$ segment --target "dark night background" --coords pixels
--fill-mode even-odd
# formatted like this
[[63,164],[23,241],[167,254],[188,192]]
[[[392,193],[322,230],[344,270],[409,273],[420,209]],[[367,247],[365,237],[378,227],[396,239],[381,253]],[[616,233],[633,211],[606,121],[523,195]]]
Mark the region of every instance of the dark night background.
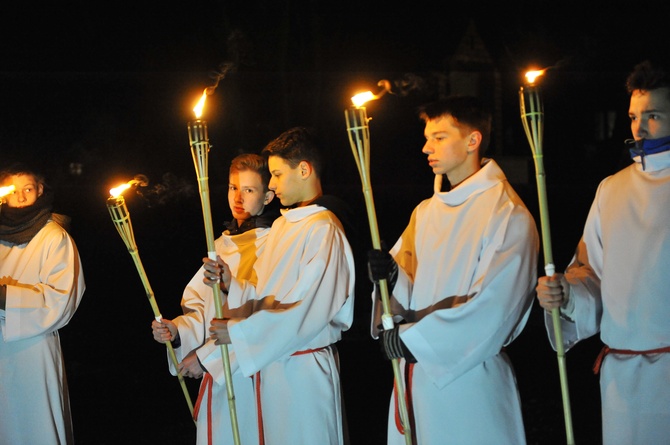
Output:
[[[348,140],[343,111],[354,93],[375,87],[380,78],[392,81],[394,93],[368,105],[371,133],[371,171],[381,237],[390,244],[400,235],[415,204],[431,195],[433,177],[422,153],[423,127],[414,113],[417,106],[465,86],[495,100],[496,123],[490,155],[499,161],[540,225],[533,161],[519,115],[518,91],[525,69],[549,67],[542,85],[545,114],[544,151],[555,265],[561,271],[572,255],[598,182],[628,163],[622,141],[629,136],[624,78],[637,62],[667,47],[668,40],[660,11],[637,5],[628,10],[606,2],[511,1],[485,5],[426,1],[413,3],[294,1],[194,1],[162,2],[15,2],[5,5],[0,19],[0,101],[0,163],[23,159],[44,168],[57,194],[57,210],[73,217],[71,232],[80,249],[87,285],[85,297],[71,324],[61,330],[78,445],[125,443],[189,444],[195,442],[195,429],[176,379],[168,374],[165,348],[152,341],[150,323],[153,315],[134,264],[111,221],[105,205],[109,189],[144,173],[151,182],[143,193],[126,196],[141,258],[164,318],[178,316],[181,293],[206,251],[198,186],[188,143],[187,123],[204,88],[213,85],[212,74],[228,63],[232,67],[206,102],[205,114],[212,146],[209,169],[213,219],[218,234],[229,215],[226,197],[228,163],[240,151],[257,151],[278,134],[294,125],[312,125],[320,131],[329,156],[324,179],[326,190],[349,200],[357,214],[361,236],[356,246],[364,252],[369,246],[369,233],[360,181]],[[369,289],[366,276],[359,275],[356,322],[339,346],[352,444],[384,444],[388,398],[392,381],[391,368],[368,337]],[[529,445],[566,443],[556,357],[546,339],[541,312],[536,306],[522,336],[508,348],[518,374]],[[575,439],[578,444],[600,443],[600,403],[597,377],[590,370],[601,343],[595,338],[577,345],[567,356]],[[190,382],[194,402],[198,383]]]

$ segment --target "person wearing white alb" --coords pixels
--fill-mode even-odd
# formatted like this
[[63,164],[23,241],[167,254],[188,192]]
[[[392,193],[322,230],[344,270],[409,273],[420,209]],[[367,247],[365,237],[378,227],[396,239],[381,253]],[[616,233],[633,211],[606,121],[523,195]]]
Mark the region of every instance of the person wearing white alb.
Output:
[[[632,163],[618,172],[602,180],[598,188],[573,259],[563,274],[540,278],[537,287],[537,297],[540,304],[548,312],[558,307],[562,316],[561,327],[566,351],[580,341],[598,334],[605,345],[593,370],[600,373],[603,445],[656,444],[668,443],[670,431],[670,275],[667,271],[670,257],[670,75],[669,66],[645,61],[636,66],[627,79],[627,89],[630,95],[629,113],[634,141],[629,141]],[[551,316],[545,314],[545,320],[550,341],[555,348],[554,328]]]

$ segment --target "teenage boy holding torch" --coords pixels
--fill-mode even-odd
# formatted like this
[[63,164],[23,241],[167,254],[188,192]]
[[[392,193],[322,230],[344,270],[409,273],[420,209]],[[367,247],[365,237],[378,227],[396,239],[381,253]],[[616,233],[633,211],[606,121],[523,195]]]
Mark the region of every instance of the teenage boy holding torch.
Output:
[[78,308],[85,290],[81,259],[75,243],[66,230],[70,218],[52,212],[54,193],[35,169],[23,164],[13,164],[0,171],[0,187],[14,186],[14,193],[4,197],[0,219],[0,444],[74,444],[74,439],[67,382],[59,334],[59,330],[68,324]]
[[[209,323],[216,313],[211,288],[202,282],[202,266],[185,288],[182,298],[184,314],[172,320],[152,321],[153,338],[160,343],[176,341],[175,352],[180,362],[177,370],[173,369],[172,362],[168,361],[172,373],[179,372],[186,377],[203,378],[194,414],[197,425],[197,444],[233,444],[233,439],[226,396],[226,385],[220,350],[208,336]],[[252,153],[239,155],[232,160],[229,173],[228,200],[233,219],[227,224],[227,228],[215,243],[217,253],[228,262],[234,275],[255,282],[257,278],[254,269],[255,261],[262,252],[272,223],[278,215],[278,211],[268,206],[274,198],[274,193],[268,189],[270,176],[266,161],[262,156]],[[241,445],[261,444],[253,382],[251,378],[243,376],[238,372],[233,375]],[[226,317],[235,318],[248,316],[252,309],[250,304],[233,310],[224,302],[223,312]]]
[[667,270],[670,259],[670,68],[646,61],[637,65],[627,79],[627,89],[630,96],[629,114],[634,141],[629,141],[633,163],[600,183],[574,256],[565,273],[540,278],[537,287],[537,299],[546,312],[545,319],[550,340],[555,348],[551,310],[560,308],[563,339],[566,349],[598,333],[605,346],[593,370],[600,373],[603,445],[668,443],[670,435],[670,348],[670,275]]
[[[504,350],[521,332],[530,314],[537,275],[539,238],[534,220],[496,162],[482,157],[490,139],[491,115],[477,98],[466,96],[453,96],[421,107],[419,116],[425,123],[426,142],[422,149],[436,178],[435,193],[416,207],[405,230],[390,252],[375,250],[369,251],[369,265],[373,281],[387,278],[394,314],[404,320],[392,329],[378,332],[379,319],[373,319],[373,335],[379,335],[383,353],[387,359],[400,358],[407,385],[408,410],[417,444],[497,444],[518,445],[526,443],[520,400],[513,368]],[[388,424],[388,445],[403,445],[405,440],[396,425],[396,404],[392,396]],[[442,192],[441,181],[445,174],[451,187]]]
[[353,322],[355,272],[353,254],[340,219],[326,206],[321,185],[322,156],[313,131],[298,126],[283,133],[265,147],[262,154],[267,156],[271,178],[269,187],[286,208],[271,228],[264,252],[256,262],[257,284],[231,276],[229,265],[219,257],[217,262],[204,257],[205,283],[218,286],[229,295],[227,299],[231,309],[252,301],[255,312],[245,319],[213,320],[210,331],[217,344],[232,344],[236,358],[230,362],[233,369],[247,376],[257,376],[260,414],[264,429],[266,445],[341,445],[345,443],[343,408],[336,343]]

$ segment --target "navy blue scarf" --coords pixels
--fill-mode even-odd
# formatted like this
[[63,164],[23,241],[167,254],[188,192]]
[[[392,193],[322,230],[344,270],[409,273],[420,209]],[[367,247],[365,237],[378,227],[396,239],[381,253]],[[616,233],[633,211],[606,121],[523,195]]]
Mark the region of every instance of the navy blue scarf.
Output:
[[659,138],[660,139],[655,139],[627,140],[625,142],[629,147],[631,158],[635,158],[636,156],[640,156],[643,169],[645,169],[645,156],[670,150],[670,136]]

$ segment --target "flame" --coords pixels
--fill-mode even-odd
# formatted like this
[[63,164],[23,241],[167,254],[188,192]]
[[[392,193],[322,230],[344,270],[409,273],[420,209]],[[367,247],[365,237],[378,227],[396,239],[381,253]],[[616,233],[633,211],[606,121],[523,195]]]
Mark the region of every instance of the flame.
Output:
[[356,107],[360,107],[366,103],[367,102],[374,99],[375,98],[374,94],[370,91],[369,91],[357,94],[351,98],[352,102]]
[[197,119],[201,117],[205,102],[207,95],[207,89],[205,89],[200,99],[197,104],[194,108],[193,110]]
[[15,186],[13,185],[8,185],[10,186],[0,187],[0,198],[8,195],[14,193],[15,189]]
[[543,75],[546,70],[547,69],[543,69],[541,70],[532,70],[525,73],[525,76],[529,85],[534,85],[536,81],[539,77]]
[[110,188],[110,193],[111,197],[115,198],[119,196],[125,191],[132,186],[138,184],[143,184],[143,182],[141,178],[139,179],[135,179],[131,180],[126,183],[111,189]]
[[126,183],[111,189],[110,188],[110,193],[111,197],[115,198],[119,196],[126,190],[132,186],[140,185],[138,186],[143,187],[148,185],[149,180],[146,176],[142,174],[138,174],[131,180]]
[[128,183],[116,187],[111,189],[110,190],[110,195],[115,198],[119,196],[132,185]]
[[369,101],[378,99],[391,90],[391,83],[387,80],[384,79],[379,81],[377,85],[383,87],[383,90],[379,93],[375,95],[371,91],[367,91],[362,93],[357,94],[351,98],[352,102],[356,108],[360,107]]

